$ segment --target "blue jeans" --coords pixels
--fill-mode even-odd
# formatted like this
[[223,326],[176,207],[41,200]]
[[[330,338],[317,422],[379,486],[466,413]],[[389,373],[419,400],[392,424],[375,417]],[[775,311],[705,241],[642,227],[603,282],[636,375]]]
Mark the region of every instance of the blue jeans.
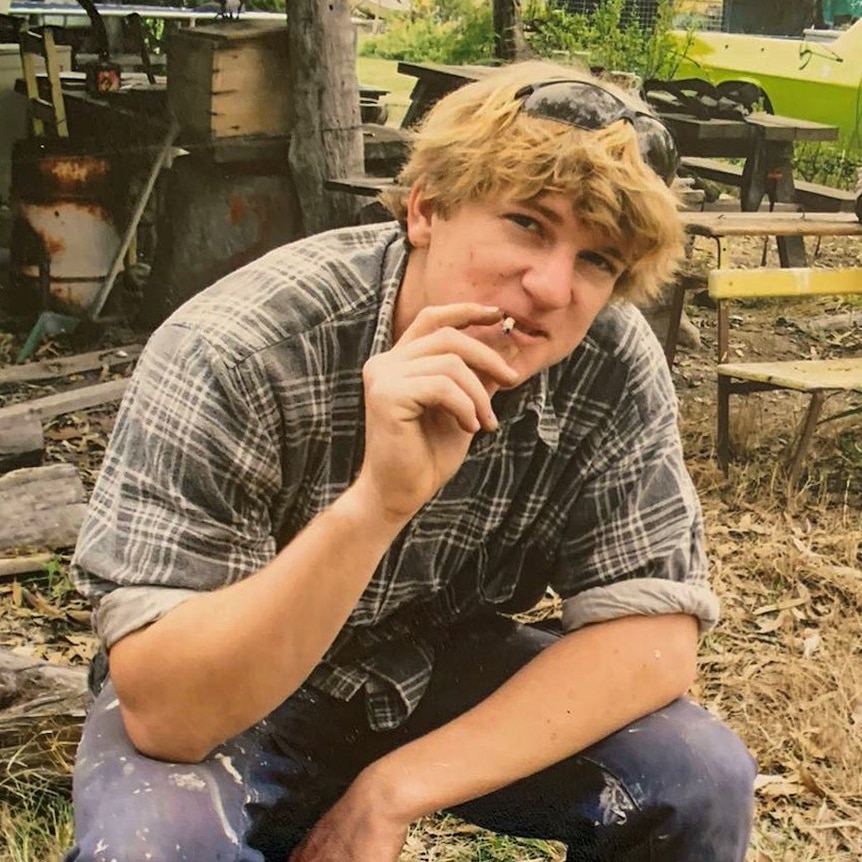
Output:
[[[65,856],[65,862],[216,862],[284,862],[308,829],[341,794],[366,764],[462,713],[488,695],[558,635],[500,618],[456,631],[439,649],[432,683],[415,713],[397,730],[377,732],[368,729],[361,697],[345,703],[309,687],[300,688],[266,719],[219,747],[201,764],[169,764],[140,756],[125,735],[113,687],[108,681],[88,716],[73,777],[77,845]],[[506,834],[560,840],[568,846],[568,862],[743,862],[752,822],[755,765],[746,748],[726,725],[682,698],[546,770],[453,809],[453,813],[480,826]]]

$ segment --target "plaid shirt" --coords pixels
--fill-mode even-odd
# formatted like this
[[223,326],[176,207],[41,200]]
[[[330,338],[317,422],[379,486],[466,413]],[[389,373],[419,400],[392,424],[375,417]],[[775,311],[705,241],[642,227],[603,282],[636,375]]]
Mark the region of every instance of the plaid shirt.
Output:
[[[277,249],[193,298],[154,333],[135,368],[79,539],[72,572],[79,589],[97,603],[96,625],[106,646],[161,616],[196,592],[231,585],[261,568],[315,516],[347,488],[361,467],[364,440],[362,366],[370,356],[390,348],[393,311],[407,256],[402,233],[393,223],[327,233]],[[397,727],[420,700],[432,672],[435,644],[453,622],[484,611],[527,609],[551,584],[562,597],[565,629],[633,613],[687,612],[697,616],[705,629],[717,619],[717,601],[708,586],[699,503],[682,460],[675,395],[660,347],[637,309],[622,303],[605,309],[575,353],[515,390],[494,395],[500,431],[477,434],[461,470],[417,514],[389,548],[339,636],[308,682],[344,700],[363,690],[372,727]]]

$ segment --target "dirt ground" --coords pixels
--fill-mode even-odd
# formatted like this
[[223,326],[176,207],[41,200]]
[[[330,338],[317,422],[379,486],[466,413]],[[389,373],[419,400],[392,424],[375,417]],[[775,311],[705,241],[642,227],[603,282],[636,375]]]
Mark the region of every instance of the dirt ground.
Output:
[[[715,314],[703,295],[693,294],[686,310],[701,344],[681,348],[674,366],[687,459],[703,503],[715,586],[723,601],[723,621],[702,643],[699,680],[691,695],[729,722],[747,743],[759,761],[756,827],[748,862],[857,862],[862,854],[862,414],[820,424],[799,488],[787,489],[781,460],[805,405],[799,397],[783,394],[759,395],[733,401],[732,430],[735,458],[726,477],[715,465]],[[45,574],[0,582],[0,646],[61,663],[84,664],[94,649],[87,610],[64,577],[69,553],[64,550]],[[825,301],[757,304],[743,307],[733,322],[733,343],[749,355],[814,356],[859,355],[862,350],[862,306]],[[561,848],[543,842],[499,846],[479,830],[449,818],[428,818],[411,831],[403,862],[481,859],[563,859]],[[91,488],[113,420],[113,409],[99,409],[59,418],[47,424],[47,460],[74,463]],[[147,333],[117,328],[56,339],[39,348],[43,357],[142,341]],[[820,248],[808,243],[814,265],[862,264],[862,244],[831,239]],[[0,386],[0,405],[51,393],[55,385]],[[0,319],[0,365],[11,362],[23,338]],[[762,243],[737,241],[732,246],[738,265],[759,265],[763,251]],[[697,241],[692,263],[705,268],[714,260],[708,240]],[[828,414],[862,404],[862,396],[830,401]],[[768,247],[767,261],[776,263],[775,248]],[[73,381],[77,385],[99,379],[98,375]]]

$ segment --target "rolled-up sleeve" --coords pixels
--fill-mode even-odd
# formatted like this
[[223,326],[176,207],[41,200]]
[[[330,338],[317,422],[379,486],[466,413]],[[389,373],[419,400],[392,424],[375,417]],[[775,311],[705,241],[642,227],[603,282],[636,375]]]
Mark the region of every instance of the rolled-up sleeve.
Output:
[[718,619],[719,603],[709,584],[701,506],[684,462],[678,426],[675,394],[665,368],[635,382],[627,398],[622,400],[590,471],[590,478],[581,489],[577,506],[573,504],[554,570],[552,585],[563,598],[563,625],[568,632],[588,624],[634,614],[688,613],[698,618],[702,632],[711,629]]
[[96,629],[107,647],[125,635],[154,621],[191,596],[233,583],[264,565],[275,553],[270,505],[281,484],[279,451],[274,434],[236,368],[226,365],[205,340],[185,326],[167,324],[153,335],[141,357],[119,411],[116,425],[92,496],[73,559],[72,576],[80,592],[92,599],[96,609]]

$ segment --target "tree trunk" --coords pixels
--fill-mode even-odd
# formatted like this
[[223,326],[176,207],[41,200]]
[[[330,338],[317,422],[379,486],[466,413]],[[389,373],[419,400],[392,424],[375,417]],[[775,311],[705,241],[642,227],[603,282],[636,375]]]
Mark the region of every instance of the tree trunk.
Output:
[[291,79],[295,114],[291,135],[289,160],[302,212],[304,232],[310,234],[339,226],[356,223],[360,202],[353,196],[324,190],[323,183],[328,178],[359,175],[363,172],[363,146],[356,67],[355,39],[348,0],[332,0],[324,5],[315,0],[293,0],[289,7],[289,27]]
[[495,37],[495,57],[505,61],[521,60],[529,57],[531,52],[524,36],[521,13],[521,0],[493,0],[493,25]]

